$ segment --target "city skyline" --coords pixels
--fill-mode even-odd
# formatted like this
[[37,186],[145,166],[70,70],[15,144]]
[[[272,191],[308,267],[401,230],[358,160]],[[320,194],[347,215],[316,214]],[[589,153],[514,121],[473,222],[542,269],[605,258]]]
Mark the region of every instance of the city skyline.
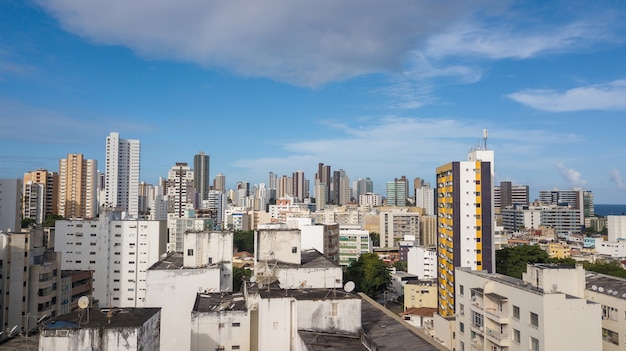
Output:
[[211,157],[211,178],[223,172],[229,189],[237,182],[266,183],[268,172],[289,176],[300,169],[312,181],[319,162],[345,171],[352,181],[370,176],[376,193],[384,194],[385,183],[401,176],[420,177],[434,185],[436,166],[465,159],[471,147],[482,144],[482,129],[489,129],[488,148],[495,151],[495,184],[505,180],[530,186],[532,199],[540,190],[582,188],[593,191],[596,203],[626,203],[626,166],[621,131],[626,124],[622,117],[626,104],[625,28],[621,21],[626,5],[604,1],[591,3],[575,1],[504,3],[498,1],[452,2],[443,9],[434,1],[398,3],[396,7],[374,3],[321,3],[293,4],[274,0],[261,8],[253,3],[219,4],[203,1],[175,5],[116,2],[101,6],[89,2],[68,0],[60,2],[0,2],[0,31],[0,178],[22,178],[24,173],[40,168],[58,172],[58,161],[73,152],[98,161],[100,172],[105,164],[105,138],[110,132],[141,141],[141,180],[154,184],[177,162],[191,163],[200,149]]

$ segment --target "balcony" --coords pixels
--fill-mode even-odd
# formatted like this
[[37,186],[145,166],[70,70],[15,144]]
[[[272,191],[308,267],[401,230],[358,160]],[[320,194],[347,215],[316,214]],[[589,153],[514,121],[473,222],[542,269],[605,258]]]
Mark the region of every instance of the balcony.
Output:
[[508,346],[509,344],[510,337],[509,336],[506,332],[500,332],[500,330],[498,330],[490,328],[485,328],[485,334],[488,339],[493,342],[499,346]]

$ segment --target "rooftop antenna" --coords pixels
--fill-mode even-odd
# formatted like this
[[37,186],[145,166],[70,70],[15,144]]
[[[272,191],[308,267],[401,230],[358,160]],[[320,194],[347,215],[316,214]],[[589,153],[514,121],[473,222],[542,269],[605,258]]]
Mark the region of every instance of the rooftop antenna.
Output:
[[488,135],[488,131],[487,129],[483,129],[483,134],[484,150],[487,150],[487,143]]

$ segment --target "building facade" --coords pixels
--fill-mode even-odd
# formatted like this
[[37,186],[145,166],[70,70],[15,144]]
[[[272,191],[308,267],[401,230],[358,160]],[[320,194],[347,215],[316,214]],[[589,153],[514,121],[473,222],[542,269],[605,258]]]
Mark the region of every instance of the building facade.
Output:
[[98,210],[97,205],[97,160],[85,159],[83,154],[68,154],[66,159],[61,159],[59,163],[58,214],[66,218],[92,218],[97,217]]
[[139,194],[140,172],[140,140],[121,139],[118,132],[111,132],[106,139],[105,188],[105,198],[104,205],[108,207],[119,208],[123,208],[127,215],[133,218],[137,218],[139,213]]

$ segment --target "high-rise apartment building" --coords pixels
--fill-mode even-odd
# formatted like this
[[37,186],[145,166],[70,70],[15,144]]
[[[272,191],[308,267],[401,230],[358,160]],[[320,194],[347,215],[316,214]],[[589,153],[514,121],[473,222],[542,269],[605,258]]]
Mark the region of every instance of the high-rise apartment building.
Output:
[[58,214],[58,173],[48,171],[44,169],[39,169],[24,174],[23,183],[22,217],[34,219],[36,224],[41,224],[49,214]]
[[396,178],[394,181],[386,183],[386,197],[388,206],[406,206],[406,202],[408,195],[408,181],[404,175],[400,179]]
[[424,182],[424,180],[419,178],[415,178],[414,183],[415,205],[417,207],[425,209],[425,214],[431,216],[435,215],[435,191],[428,182]]
[[66,218],[92,218],[96,217],[98,212],[97,203],[97,160],[85,159],[83,154],[68,154],[66,159],[60,159],[59,166],[58,209],[58,214]]
[[[324,183],[326,193],[324,197],[324,201],[325,201],[323,205],[331,203],[332,198],[331,189],[332,178],[331,177],[331,166],[322,164],[324,163],[318,163],[318,171],[316,174],[316,185]],[[316,201],[318,204],[320,202]],[[317,201],[317,196],[316,199]],[[317,190],[316,191],[317,194]]]
[[359,178],[355,181],[353,183],[352,188],[353,186],[352,192],[353,190],[353,198],[359,200],[360,196],[368,193],[373,193],[373,184],[372,180],[368,177],[364,179],[363,178]]
[[529,187],[526,185],[517,185],[513,184],[509,181],[502,181],[499,185],[494,187],[494,209],[503,209],[509,206],[516,205],[529,205]]
[[184,216],[184,211],[189,208],[193,208],[193,195],[194,173],[186,162],[178,162],[169,170],[165,191],[168,201],[168,212],[179,218]]
[[196,207],[200,207],[202,200],[208,199],[208,195],[210,188],[210,179],[209,175],[210,167],[210,156],[205,154],[201,151],[194,156],[194,166],[193,170],[194,174],[193,178],[194,182],[194,191],[198,196],[196,204]]
[[213,190],[219,191],[223,194],[227,193],[226,192],[226,181],[225,176],[221,173],[220,173],[215,177],[213,185]]
[[300,170],[293,173],[292,177],[293,185],[293,195],[297,200],[301,202],[308,197],[308,183],[305,178],[304,172]]
[[139,210],[139,193],[140,171],[140,140],[121,139],[118,132],[111,132],[106,139],[106,148],[105,201],[104,205],[108,207],[121,208],[125,211],[129,217],[137,218]]
[[539,191],[539,201],[543,203],[554,204],[564,206],[568,206],[574,209],[580,210],[580,225],[584,226],[585,222],[585,218],[588,218],[594,215],[594,201],[593,192],[579,188],[574,188],[570,190],[543,190]]
[[21,226],[21,209],[20,202],[21,204],[22,181],[21,179],[0,179],[0,231],[17,231]]
[[472,150],[467,161],[453,162],[438,167],[436,171],[437,187],[438,221],[438,277],[439,281],[438,302],[439,314],[445,317],[453,316],[455,307],[455,267],[466,267],[476,270],[484,270],[492,273],[495,269],[495,255],[493,245],[493,215],[492,200],[493,164],[494,158],[492,150]]

